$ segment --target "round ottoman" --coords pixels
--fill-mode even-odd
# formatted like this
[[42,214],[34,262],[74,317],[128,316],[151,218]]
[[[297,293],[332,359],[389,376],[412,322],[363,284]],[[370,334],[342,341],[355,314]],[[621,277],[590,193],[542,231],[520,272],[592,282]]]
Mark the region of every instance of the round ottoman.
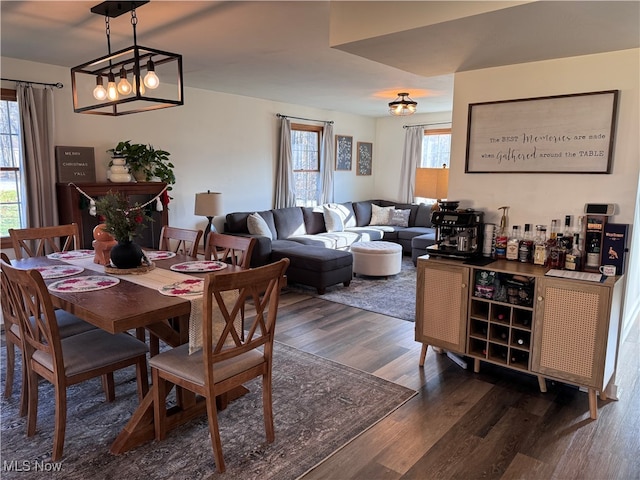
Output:
[[383,241],[375,241],[371,242],[358,242],[351,245],[351,252],[353,256],[353,274],[358,274],[372,276],[386,276],[398,274],[401,270],[402,260],[402,246],[395,243]]

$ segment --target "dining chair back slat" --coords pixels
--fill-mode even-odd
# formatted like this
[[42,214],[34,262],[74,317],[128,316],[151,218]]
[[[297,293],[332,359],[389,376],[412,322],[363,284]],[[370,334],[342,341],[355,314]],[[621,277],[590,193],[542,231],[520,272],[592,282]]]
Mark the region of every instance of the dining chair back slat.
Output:
[[42,256],[55,252],[73,250],[78,248],[80,244],[79,230],[76,223],[57,226],[38,227],[19,229],[9,229],[9,233],[16,258],[21,260],[24,256],[29,257]]
[[205,260],[217,260],[240,266],[243,268],[250,268],[250,263],[254,247],[257,241],[255,238],[224,234],[213,232],[208,235],[205,250]]
[[160,250],[170,251],[184,254],[188,256],[196,258],[198,251],[199,243],[203,233],[203,230],[195,230],[166,226],[164,226],[161,231],[160,244]]
[[[271,382],[274,334],[281,288],[285,282],[285,272],[290,262],[286,258],[268,265],[226,274],[208,274],[205,280],[203,302],[203,337],[202,350],[192,354],[202,357],[198,371],[194,371],[194,361],[189,359],[189,349],[182,347],[166,353],[161,353],[150,360],[154,385],[154,415],[156,439],[163,440],[166,434],[166,394],[171,383],[205,397],[212,447],[217,470],[224,473],[225,467],[218,424],[216,399],[253,378],[262,376],[263,412],[267,441],[272,443],[275,437],[273,422]],[[252,305],[252,309],[247,311],[247,318],[251,323],[248,334],[244,336],[235,329],[236,321],[246,305]],[[220,334],[219,321],[224,325]]]

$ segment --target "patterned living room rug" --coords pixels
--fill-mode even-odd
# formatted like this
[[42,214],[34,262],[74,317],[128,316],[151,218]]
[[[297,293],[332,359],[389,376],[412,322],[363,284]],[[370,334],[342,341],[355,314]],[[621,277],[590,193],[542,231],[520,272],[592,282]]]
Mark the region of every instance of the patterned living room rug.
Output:
[[[366,373],[276,342],[273,375],[273,402],[276,436],[274,444],[266,443],[261,400],[261,383],[258,379],[247,383],[250,393],[232,403],[219,414],[223,450],[227,471],[220,476],[215,469],[206,415],[169,432],[165,441],[147,443],[133,450],[117,456],[109,453],[110,446],[138,404],[134,368],[129,368],[116,373],[116,401],[111,404],[105,403],[100,380],[95,379],[68,388],[67,426],[63,457],[59,464],[50,464],[53,437],[54,411],[53,389],[48,382],[41,382],[37,432],[33,438],[26,438],[26,419],[19,417],[20,365],[17,370],[13,398],[1,402],[1,456],[0,475],[4,480],[16,478],[93,479],[124,479],[129,480],[226,478],[231,479],[296,479],[414,396],[417,392]],[[5,379],[6,348],[2,348],[2,387]],[[38,466],[47,469],[46,473],[34,471]]]
[[356,276],[352,280],[348,288],[341,284],[328,287],[324,295],[319,295],[315,288],[294,284],[287,286],[284,291],[292,291],[313,296],[337,303],[343,304],[409,321],[415,321],[416,274],[417,270],[409,256],[403,256],[401,272],[397,275],[386,277]]

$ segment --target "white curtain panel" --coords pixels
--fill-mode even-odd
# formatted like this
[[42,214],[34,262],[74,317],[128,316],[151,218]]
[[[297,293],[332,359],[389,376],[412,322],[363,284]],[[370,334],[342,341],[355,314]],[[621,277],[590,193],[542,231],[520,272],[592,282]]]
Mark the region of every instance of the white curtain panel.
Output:
[[406,128],[400,183],[400,201],[411,204],[414,200],[415,175],[416,169],[420,164],[422,155],[422,147],[424,132],[424,126],[411,126]]
[[320,198],[318,198],[318,204],[320,205],[334,202],[334,187],[333,182],[334,178],[333,171],[335,157],[334,144],[333,123],[326,123],[323,130],[323,135],[320,155],[321,173],[321,185],[319,189],[320,194]]
[[293,176],[292,154],[291,147],[291,125],[290,120],[282,117],[281,123],[280,147],[276,174],[275,195],[275,208],[283,208],[295,206],[295,192]]
[[32,227],[52,226],[58,222],[55,188],[54,112],[53,92],[51,86],[35,89],[29,84],[17,83],[17,97],[21,118],[21,126],[22,130],[25,180],[28,198],[27,226]]

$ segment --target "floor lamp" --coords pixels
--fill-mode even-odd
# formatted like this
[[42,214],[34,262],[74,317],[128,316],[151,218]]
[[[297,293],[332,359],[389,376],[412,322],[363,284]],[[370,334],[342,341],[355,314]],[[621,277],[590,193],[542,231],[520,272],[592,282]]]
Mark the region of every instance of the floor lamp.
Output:
[[432,211],[440,210],[440,202],[442,198],[447,198],[448,190],[449,169],[444,166],[441,168],[416,168],[414,196],[418,197],[437,199],[432,208]]
[[200,216],[205,216],[208,220],[208,224],[204,232],[204,244],[206,248],[208,234],[212,231],[215,232],[216,230],[212,223],[214,217],[218,215],[222,214],[222,202],[221,193],[217,192],[210,192],[209,190],[206,192],[196,193],[194,214]]

